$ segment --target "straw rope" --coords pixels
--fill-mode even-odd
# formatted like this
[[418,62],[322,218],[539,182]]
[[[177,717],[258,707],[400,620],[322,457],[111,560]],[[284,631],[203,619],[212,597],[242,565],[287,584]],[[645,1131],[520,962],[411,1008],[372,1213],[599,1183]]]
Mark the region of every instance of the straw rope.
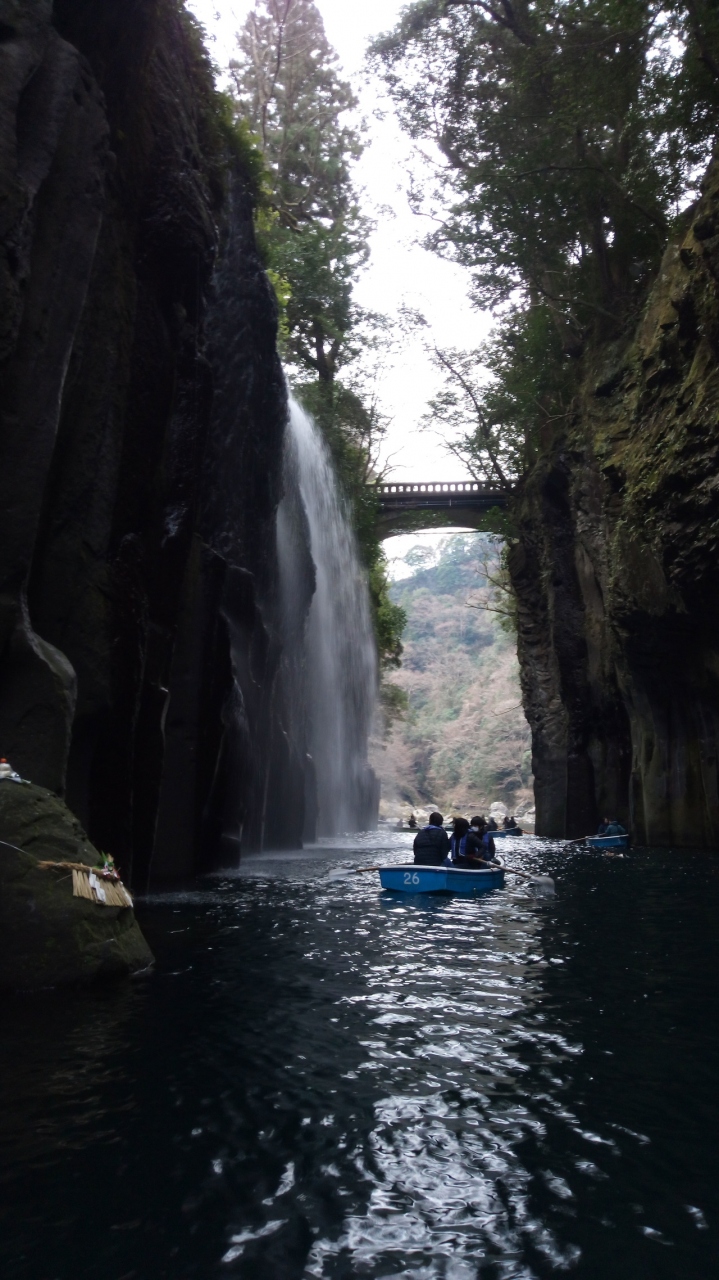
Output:
[[133,900],[117,875],[105,873],[81,863],[66,861],[49,861],[45,860],[38,863],[40,869],[64,870],[72,872],[73,896],[83,898],[99,905],[120,908],[133,907]]

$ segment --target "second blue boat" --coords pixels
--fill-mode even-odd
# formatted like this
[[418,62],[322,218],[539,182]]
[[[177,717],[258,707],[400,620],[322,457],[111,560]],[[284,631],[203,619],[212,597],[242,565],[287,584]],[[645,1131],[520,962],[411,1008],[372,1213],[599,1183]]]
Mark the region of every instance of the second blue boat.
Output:
[[587,837],[586,842],[591,848],[612,849],[619,849],[628,847],[629,837],[626,833],[625,835],[609,836],[600,835]]

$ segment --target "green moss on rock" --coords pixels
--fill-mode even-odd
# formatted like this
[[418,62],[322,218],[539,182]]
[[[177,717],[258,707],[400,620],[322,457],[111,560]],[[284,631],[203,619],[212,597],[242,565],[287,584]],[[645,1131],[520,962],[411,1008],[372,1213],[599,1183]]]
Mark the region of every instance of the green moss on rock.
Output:
[[73,897],[71,872],[39,868],[40,860],[83,862],[89,866],[98,864],[99,856],[76,819],[56,795],[33,785],[22,786],[8,781],[0,783],[0,989],[30,990],[135,974],[150,968],[154,960],[132,910],[106,907]]

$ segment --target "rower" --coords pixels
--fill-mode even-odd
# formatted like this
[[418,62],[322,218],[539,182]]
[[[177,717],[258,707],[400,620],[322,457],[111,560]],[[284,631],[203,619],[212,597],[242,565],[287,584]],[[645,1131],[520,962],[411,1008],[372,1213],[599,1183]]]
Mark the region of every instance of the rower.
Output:
[[604,830],[601,834],[608,837],[626,835],[627,833],[626,829],[614,818],[610,818],[607,822]]
[[427,866],[443,866],[450,849],[449,838],[443,826],[443,816],[437,812],[432,812],[429,817],[429,823],[416,834],[413,845],[414,863]]

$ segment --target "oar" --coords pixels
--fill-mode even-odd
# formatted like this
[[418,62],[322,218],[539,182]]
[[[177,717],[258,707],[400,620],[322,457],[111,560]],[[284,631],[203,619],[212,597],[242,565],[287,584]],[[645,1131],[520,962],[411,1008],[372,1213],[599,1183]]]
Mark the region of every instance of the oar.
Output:
[[352,868],[336,869],[328,873],[328,879],[333,880],[360,873],[377,871],[381,870],[379,866],[372,866],[374,867]]
[[547,875],[538,875],[514,868],[508,867],[506,864],[500,863],[504,870],[529,880],[534,884],[544,887],[554,892],[556,888],[554,879]]

